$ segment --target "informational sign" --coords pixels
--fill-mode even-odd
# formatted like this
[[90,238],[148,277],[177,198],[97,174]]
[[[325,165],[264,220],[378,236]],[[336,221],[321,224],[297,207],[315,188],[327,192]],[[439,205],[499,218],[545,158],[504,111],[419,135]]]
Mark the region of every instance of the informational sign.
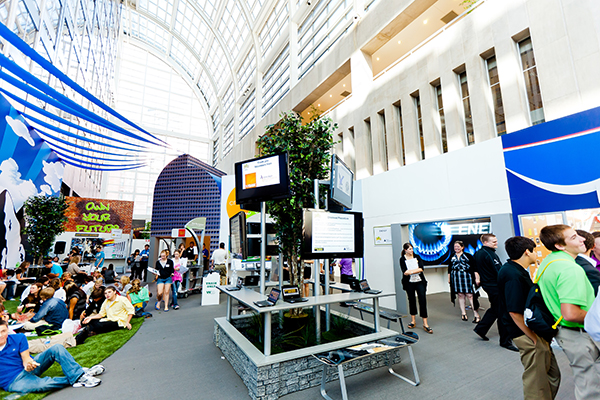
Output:
[[564,224],[564,217],[563,213],[549,213],[545,214],[542,214],[519,216],[522,235],[533,240],[536,245],[534,252],[536,255],[536,266],[528,268],[532,278],[535,276],[537,269],[545,257],[551,253],[540,241],[539,236],[541,229],[549,225]]
[[203,278],[202,291],[202,306],[211,305],[218,305],[220,301],[220,291],[216,288],[220,280],[220,274],[217,272],[210,272],[207,276]]
[[128,240],[113,240],[110,242],[105,244],[103,251],[105,252],[105,259],[124,259],[127,257],[128,245]]
[[111,238],[116,239],[120,239],[122,236],[122,229],[112,229],[111,232]]
[[374,242],[375,245],[391,245],[392,241],[391,226],[378,226],[374,227],[373,226]]
[[354,252],[355,247],[354,234],[354,216],[349,214],[331,213],[316,213],[313,215],[312,244],[312,253],[321,253]]
[[205,229],[206,223],[206,218],[204,217],[198,217],[188,222],[185,226],[186,228],[197,231],[201,231]]
[[125,235],[131,232],[134,202],[130,201],[114,200],[105,200],[88,198],[70,197],[66,197],[69,206],[66,212],[68,220],[65,226],[65,231],[70,232],[93,233],[111,233],[113,229],[121,230]]
[[278,156],[273,156],[244,164],[243,169],[243,188],[246,189],[256,188],[274,185],[278,185],[280,182],[279,167],[279,161]]
[[172,229],[172,232],[171,237],[174,238],[187,238],[191,237],[191,233],[186,229],[185,228],[182,228],[178,229]]

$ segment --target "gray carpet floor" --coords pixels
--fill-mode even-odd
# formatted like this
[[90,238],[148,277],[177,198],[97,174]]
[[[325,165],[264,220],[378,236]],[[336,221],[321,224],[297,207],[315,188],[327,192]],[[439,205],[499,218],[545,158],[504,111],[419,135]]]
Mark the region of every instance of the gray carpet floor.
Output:
[[[249,399],[247,390],[239,377],[212,342],[214,318],[225,315],[225,299],[222,294],[220,306],[200,307],[200,294],[180,300],[181,309],[168,312],[156,311],[150,306],[154,317],[146,320],[136,335],[127,343],[104,362],[106,369],[101,386],[91,389],[66,388],[49,396],[49,400],[122,398],[127,399],[175,399],[179,398],[198,399]],[[385,367],[346,378],[349,399],[394,399],[411,397],[434,399],[522,399],[522,368],[518,354],[499,347],[497,332],[495,326],[488,335],[491,341],[485,342],[472,332],[474,323],[460,321],[460,311],[450,303],[448,294],[428,295],[429,322],[434,331],[433,336],[424,332],[417,317],[417,331],[421,339],[413,348],[421,381],[420,386],[414,387],[389,374]],[[573,399],[573,377],[567,360],[561,349],[554,349],[562,375],[562,381],[557,399]],[[319,387],[315,387],[285,396],[283,400],[320,399]],[[341,397],[338,381],[327,383],[328,394],[335,399]],[[403,362],[393,367],[397,372],[412,377],[410,362]],[[483,298],[482,306],[487,306],[487,301]],[[351,315],[359,316],[355,309]]]

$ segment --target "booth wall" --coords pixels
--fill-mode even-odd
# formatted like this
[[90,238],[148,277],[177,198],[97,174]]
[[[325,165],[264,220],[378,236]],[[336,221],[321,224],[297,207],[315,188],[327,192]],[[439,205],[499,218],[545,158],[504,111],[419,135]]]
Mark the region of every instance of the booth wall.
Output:
[[[502,144],[499,137],[476,145],[448,153],[394,170],[361,180],[361,202],[365,225],[365,275],[372,287],[388,291],[395,291],[393,250],[391,245],[374,245],[373,226],[492,216],[498,214],[509,214],[511,209],[503,156]],[[446,268],[432,268],[424,271],[428,282],[428,294],[449,291]],[[395,298],[384,298],[382,306],[396,309]]]

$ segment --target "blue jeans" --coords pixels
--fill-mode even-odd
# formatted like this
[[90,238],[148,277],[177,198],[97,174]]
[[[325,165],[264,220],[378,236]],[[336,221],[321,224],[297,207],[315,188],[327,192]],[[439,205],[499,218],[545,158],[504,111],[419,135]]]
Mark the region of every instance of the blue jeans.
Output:
[[[34,360],[41,365],[31,372],[23,370],[6,389],[9,392],[18,392],[22,393],[37,392],[42,392],[65,387],[74,384],[81,376],[84,372],[81,366],[77,363],[69,352],[61,344],[57,344],[36,356]],[[59,363],[65,376],[57,377],[46,377],[40,378],[39,376],[49,368],[55,361]]]
[[178,306],[177,297],[177,293],[181,283],[181,281],[173,281],[172,289],[172,305],[174,306]]

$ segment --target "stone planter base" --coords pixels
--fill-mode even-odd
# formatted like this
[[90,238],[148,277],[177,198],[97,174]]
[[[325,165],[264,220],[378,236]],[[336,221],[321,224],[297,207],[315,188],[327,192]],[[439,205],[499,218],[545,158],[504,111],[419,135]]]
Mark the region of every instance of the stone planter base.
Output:
[[[273,400],[290,393],[321,385],[323,364],[310,355],[321,352],[351,346],[355,344],[373,341],[386,337],[394,336],[398,333],[384,328],[381,332],[363,336],[266,357],[261,353],[224,318],[216,318],[215,322],[214,335],[214,343],[218,347],[248,388],[250,398],[257,400]],[[399,349],[385,354],[376,354],[347,363],[344,367],[344,372],[346,377],[365,371],[386,366],[388,357],[392,357],[392,364],[400,363]],[[338,380],[338,374],[336,368],[328,368],[327,381]],[[373,325],[351,317],[352,322],[367,326]]]

